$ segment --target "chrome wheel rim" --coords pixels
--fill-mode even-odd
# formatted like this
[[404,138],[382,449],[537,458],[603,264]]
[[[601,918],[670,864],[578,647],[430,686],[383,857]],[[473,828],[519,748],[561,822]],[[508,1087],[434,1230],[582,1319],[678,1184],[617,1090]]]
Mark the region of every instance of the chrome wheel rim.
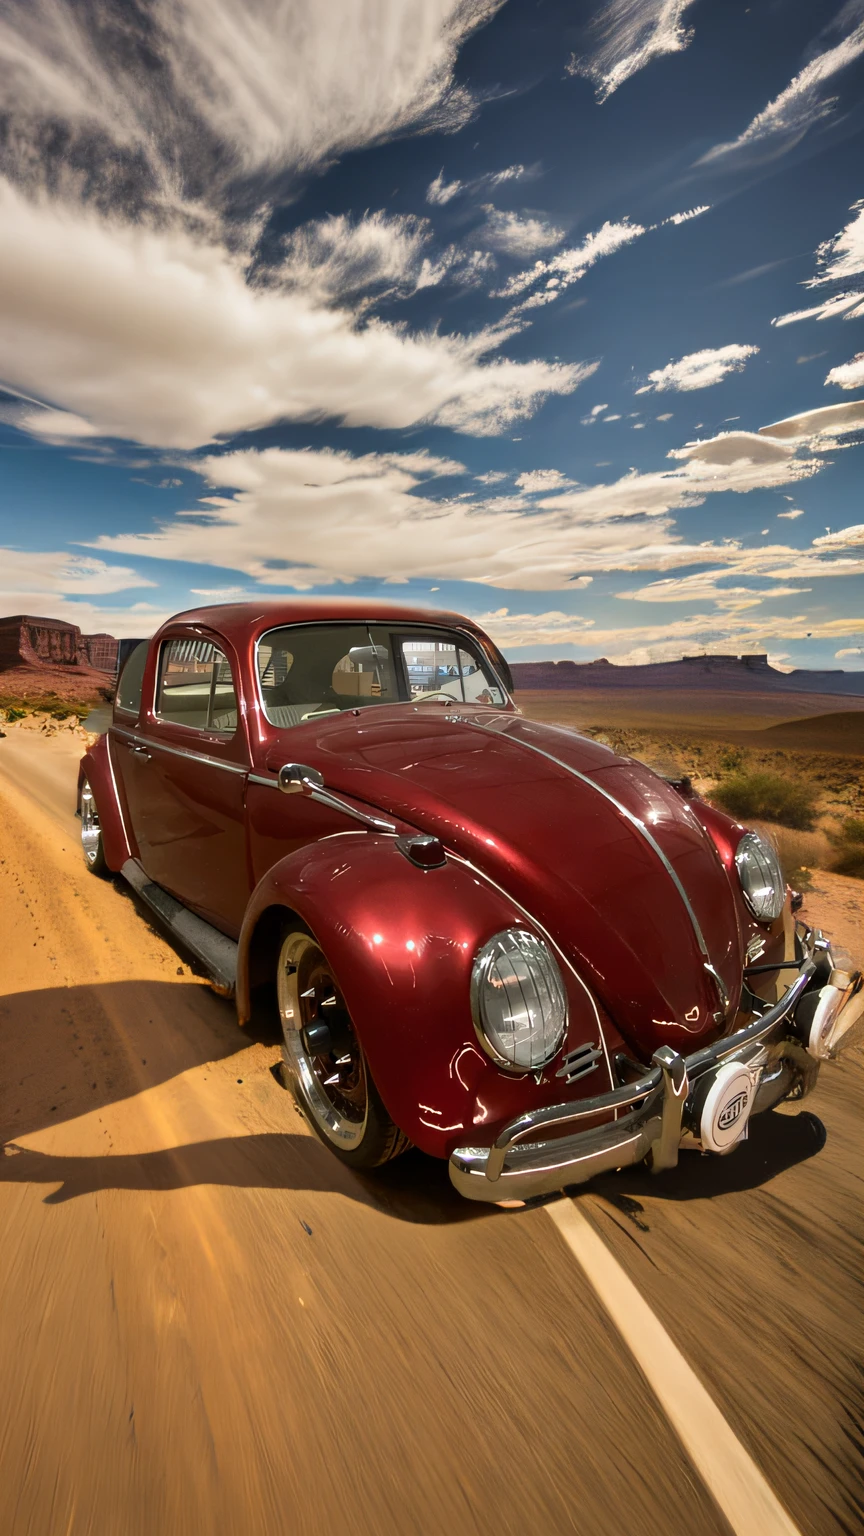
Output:
[[[278,964],[277,991],[283,1034],[283,1058],[304,1106],[320,1133],[335,1146],[347,1151],[361,1143],[368,1121],[368,1095],[365,1059],[338,985],[320,948],[308,934],[294,933],[283,942]],[[332,1037],[328,1048],[316,1051],[306,1028],[326,1022]]]
[[85,781],[82,788],[81,799],[81,841],[86,861],[92,868],[98,857],[101,833],[97,809],[89,783]]

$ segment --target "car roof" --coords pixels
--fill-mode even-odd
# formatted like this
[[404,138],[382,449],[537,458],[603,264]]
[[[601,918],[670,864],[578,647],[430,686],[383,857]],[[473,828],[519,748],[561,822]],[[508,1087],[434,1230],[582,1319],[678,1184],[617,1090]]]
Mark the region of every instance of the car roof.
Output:
[[452,611],[364,599],[330,598],[278,599],[204,606],[176,614],[161,627],[159,634],[177,625],[206,627],[219,632],[237,646],[274,628],[299,623],[339,621],[457,626],[482,633],[472,620]]

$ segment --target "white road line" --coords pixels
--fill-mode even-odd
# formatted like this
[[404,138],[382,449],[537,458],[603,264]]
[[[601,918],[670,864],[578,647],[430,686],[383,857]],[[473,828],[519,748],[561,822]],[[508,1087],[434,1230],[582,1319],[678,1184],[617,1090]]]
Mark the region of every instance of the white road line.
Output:
[[588,1219],[568,1197],[545,1208],[632,1353],[667,1416],[684,1449],[737,1536],[801,1536],[797,1528],[679,1350]]

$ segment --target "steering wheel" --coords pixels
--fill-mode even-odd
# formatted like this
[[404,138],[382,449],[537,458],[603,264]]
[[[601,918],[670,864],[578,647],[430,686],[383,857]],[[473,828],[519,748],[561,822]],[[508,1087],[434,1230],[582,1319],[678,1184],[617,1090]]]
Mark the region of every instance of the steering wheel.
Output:
[[462,701],[451,694],[443,690],[430,690],[430,691],[414,695],[411,702],[414,703],[425,702],[435,698],[439,698],[451,704],[461,703]]

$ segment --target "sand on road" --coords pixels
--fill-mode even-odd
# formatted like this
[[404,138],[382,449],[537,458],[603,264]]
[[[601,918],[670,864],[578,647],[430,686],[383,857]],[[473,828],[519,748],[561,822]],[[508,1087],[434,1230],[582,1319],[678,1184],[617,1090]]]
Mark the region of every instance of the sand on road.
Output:
[[[728,1530],[637,1368],[543,1209],[509,1213],[477,1209],[452,1194],[444,1167],[410,1153],[376,1179],[351,1176],[316,1141],[269,1070],[278,1057],[275,1033],[239,1031],[230,1004],[214,996],[117,883],[98,881],[86,871],[69,811],[74,786],[73,755],[53,783],[38,742],[0,761],[0,1528],[3,1536],[110,1536],[320,1533],[550,1533],[716,1536]],[[578,1203],[645,1296],[804,1534],[856,1530],[860,1523],[862,1245],[860,1135],[864,1080],[861,1058],[824,1076],[812,1099],[754,1121],[749,1143],[728,1160],[688,1159],[661,1180],[639,1169],[598,1182]]]

